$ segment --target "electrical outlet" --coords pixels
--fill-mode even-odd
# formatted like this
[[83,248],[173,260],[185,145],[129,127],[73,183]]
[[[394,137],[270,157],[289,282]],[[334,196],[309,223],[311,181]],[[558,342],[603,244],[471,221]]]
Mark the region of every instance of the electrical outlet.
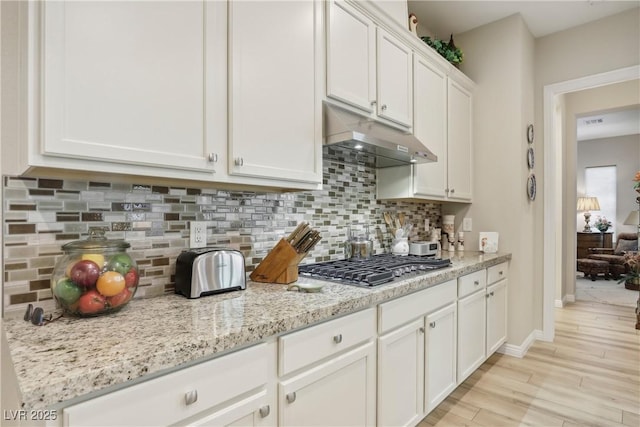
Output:
[[464,218],[463,221],[463,231],[466,232],[471,232],[472,230],[472,219],[470,218]]
[[207,243],[207,223],[203,221],[190,221],[190,248],[196,248],[205,247]]

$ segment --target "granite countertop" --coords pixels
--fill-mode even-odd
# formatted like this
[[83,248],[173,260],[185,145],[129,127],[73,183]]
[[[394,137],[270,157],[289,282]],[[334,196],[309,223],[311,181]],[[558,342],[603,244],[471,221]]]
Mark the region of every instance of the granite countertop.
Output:
[[[63,318],[40,328],[20,319],[4,321],[4,327],[22,398],[23,410],[65,406],[60,403],[106,389],[116,389],[126,383],[169,372],[185,364],[206,360],[227,351],[263,341],[270,337],[345,314],[351,313],[406,294],[435,285],[468,273],[510,260],[511,254],[485,254],[477,252],[451,254],[452,267],[374,288],[364,288],[326,282],[320,293],[287,292],[286,285],[266,284],[249,282],[245,290],[190,300],[178,295],[169,295],[147,299],[135,299],[117,313],[95,318]],[[300,277],[299,282],[312,280]]]

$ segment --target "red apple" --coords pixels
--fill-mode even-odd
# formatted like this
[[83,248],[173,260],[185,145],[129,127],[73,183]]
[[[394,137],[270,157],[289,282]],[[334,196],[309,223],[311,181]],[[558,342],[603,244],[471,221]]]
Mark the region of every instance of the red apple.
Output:
[[114,308],[124,304],[129,301],[132,296],[132,292],[127,288],[125,286],[124,290],[116,295],[107,298],[108,301],[111,307]]
[[137,272],[134,268],[132,268],[124,275],[126,287],[129,288],[136,286],[138,283],[139,276]]
[[70,271],[69,278],[74,282],[79,285],[86,287],[90,287],[94,286],[100,274],[100,268],[94,261],[88,260],[80,260],[74,264]]
[[78,308],[81,314],[95,314],[105,309],[106,303],[106,298],[95,290],[90,290],[80,297],[78,301]]

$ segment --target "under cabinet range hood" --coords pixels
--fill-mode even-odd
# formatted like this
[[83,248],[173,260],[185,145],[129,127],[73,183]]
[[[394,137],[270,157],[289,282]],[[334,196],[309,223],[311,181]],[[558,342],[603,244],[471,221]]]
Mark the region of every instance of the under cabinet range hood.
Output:
[[352,150],[375,155],[376,159],[376,167],[381,168],[437,161],[437,156],[428,149],[412,134],[355,113],[325,101],[323,106],[324,120],[324,144],[346,148]]

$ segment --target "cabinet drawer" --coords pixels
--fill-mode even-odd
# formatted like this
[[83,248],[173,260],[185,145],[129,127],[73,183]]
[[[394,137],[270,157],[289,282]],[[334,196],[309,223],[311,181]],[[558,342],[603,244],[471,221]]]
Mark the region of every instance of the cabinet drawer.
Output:
[[383,333],[406,323],[452,302],[456,300],[456,281],[455,279],[419,292],[385,303],[379,305],[379,332]]
[[491,284],[503,279],[506,279],[508,274],[508,264],[509,263],[506,262],[487,268],[487,284]]
[[375,337],[376,317],[375,309],[371,308],[366,310],[283,336],[279,338],[279,375],[285,375],[305,366],[347,349],[355,345]]
[[482,270],[475,272],[458,278],[458,299],[482,289],[486,288],[486,283],[487,275],[486,270]]
[[[264,385],[267,381],[268,363],[267,347],[265,343],[162,376],[70,407],[63,410],[63,426],[120,426],[124,425],[153,426],[172,424],[224,402],[228,399]],[[188,396],[197,399],[188,405]]]

